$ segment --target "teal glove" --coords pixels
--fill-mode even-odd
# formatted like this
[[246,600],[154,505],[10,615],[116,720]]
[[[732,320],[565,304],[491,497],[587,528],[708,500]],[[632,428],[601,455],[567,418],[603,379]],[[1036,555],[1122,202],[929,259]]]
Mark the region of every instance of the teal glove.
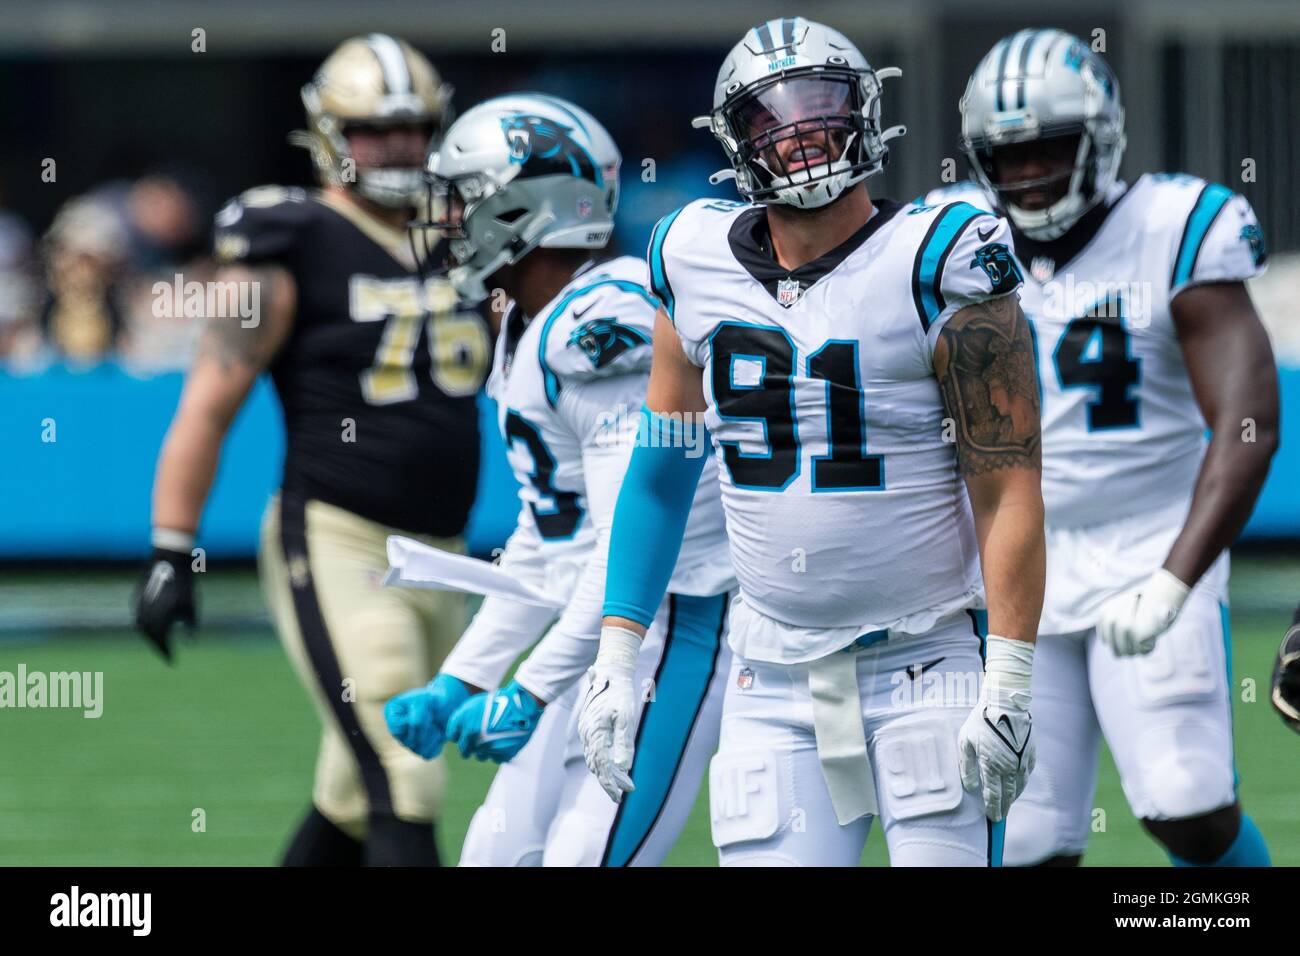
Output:
[[535,729],[543,711],[543,706],[516,681],[511,681],[507,686],[493,692],[475,694],[458,707],[447,722],[446,737],[457,744],[463,756],[502,763],[511,759],[525,746]]
[[449,674],[439,673],[428,685],[399,694],[388,701],[385,707],[385,717],[390,733],[406,747],[422,757],[430,760],[438,755],[447,739],[446,731],[448,718],[472,695],[469,686]]

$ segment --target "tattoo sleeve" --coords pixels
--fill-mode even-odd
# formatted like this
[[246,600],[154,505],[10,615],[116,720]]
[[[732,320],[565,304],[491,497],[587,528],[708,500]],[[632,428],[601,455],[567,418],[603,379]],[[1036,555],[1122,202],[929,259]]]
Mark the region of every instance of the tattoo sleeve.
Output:
[[1039,391],[1032,334],[1014,293],[968,306],[957,312],[941,330],[935,352],[935,369],[946,408],[954,423],[959,469],[963,475],[975,475],[1002,468],[1041,468],[1041,451]]
[[238,364],[259,372],[268,365],[282,341],[286,323],[282,305],[285,277],[282,269],[276,266],[240,267],[223,268],[216,279],[230,290],[234,302],[240,299],[239,285],[246,284],[248,289],[256,293],[257,308],[252,316],[244,317],[231,310],[224,316],[212,316],[207,319],[198,343],[195,361],[215,361],[227,373]]

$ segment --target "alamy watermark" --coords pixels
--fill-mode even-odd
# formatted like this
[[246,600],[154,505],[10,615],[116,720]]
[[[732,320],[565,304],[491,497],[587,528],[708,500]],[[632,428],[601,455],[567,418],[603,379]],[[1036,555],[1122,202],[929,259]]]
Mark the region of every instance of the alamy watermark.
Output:
[[28,671],[25,664],[19,663],[16,672],[0,670],[0,709],[81,709],[84,717],[91,719],[99,718],[103,711],[103,672],[58,671],[54,672]]
[[690,412],[656,413],[652,416],[643,408],[634,409],[629,406],[621,404],[616,407],[601,413],[597,420],[598,427],[597,444],[603,447],[633,443],[644,447],[678,447],[686,449],[686,458],[699,458],[708,451],[709,440],[703,412]]
[[239,318],[243,328],[256,327],[260,321],[260,283],[255,281],[184,281],[182,274],[176,273],[172,282],[158,281],[152,284],[152,315],[157,318]]

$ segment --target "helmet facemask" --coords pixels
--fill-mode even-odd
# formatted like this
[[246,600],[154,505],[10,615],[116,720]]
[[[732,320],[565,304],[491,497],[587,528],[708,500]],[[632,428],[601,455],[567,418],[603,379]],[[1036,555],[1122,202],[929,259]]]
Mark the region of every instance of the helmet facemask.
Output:
[[[346,40],[331,54],[301,91],[308,128],[290,134],[290,143],[308,148],[324,185],[347,189],[376,204],[397,210],[417,205],[422,193],[422,163],[432,140],[434,149],[454,114],[450,104],[452,88],[441,80],[431,63],[399,39],[380,34],[371,34]],[[417,154],[384,157],[393,148],[358,148],[348,137],[357,131],[379,132],[397,127],[418,128],[423,141]]]
[[[966,152],[976,178],[1023,235],[1039,241],[1050,241],[1060,237],[1105,196],[1100,183],[1113,181],[1115,170],[1106,164],[1118,165],[1119,151],[1100,147],[1088,124],[1070,125],[993,145],[988,139],[973,139]],[[1009,149],[1035,143],[1057,158],[1043,176],[1004,182],[997,166]],[[1046,205],[1035,201],[1036,208],[1028,208],[1019,201],[1036,193],[1061,194]]]
[[[962,116],[961,147],[968,159],[975,179],[1021,234],[1040,242],[1059,238],[1106,197],[1117,178],[1125,144],[1124,119],[1117,83],[1108,65],[1081,41],[1058,30],[1024,31],[993,46],[972,75],[958,107]],[[1037,179],[1003,183],[997,167],[1009,149],[1038,143],[1053,170]],[[1006,63],[1012,46],[1021,44],[1020,67],[1013,71]],[[1031,193],[1051,191],[1050,203]],[[1030,55],[1042,50],[1041,58]]]
[[729,100],[712,114],[710,125],[730,159],[739,192],[749,201],[784,204],[811,209],[829,204],[855,184],[884,168],[889,153],[879,127],[879,82],[872,71],[856,71],[845,66],[807,68],[777,74],[761,82],[729,92]]

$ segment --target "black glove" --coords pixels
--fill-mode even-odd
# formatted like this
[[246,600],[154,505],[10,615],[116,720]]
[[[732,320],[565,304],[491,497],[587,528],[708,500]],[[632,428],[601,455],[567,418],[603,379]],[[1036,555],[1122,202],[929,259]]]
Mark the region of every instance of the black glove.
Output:
[[[1300,734],[1300,623],[1293,623],[1282,642],[1275,662],[1272,679],[1271,700],[1274,707],[1288,726]],[[1300,620],[1300,608],[1296,617]]]
[[135,622],[144,636],[154,644],[165,659],[171,662],[170,632],[175,621],[184,622],[191,631],[198,625],[190,553],[159,548],[155,548],[153,555],[136,589],[135,596]]

